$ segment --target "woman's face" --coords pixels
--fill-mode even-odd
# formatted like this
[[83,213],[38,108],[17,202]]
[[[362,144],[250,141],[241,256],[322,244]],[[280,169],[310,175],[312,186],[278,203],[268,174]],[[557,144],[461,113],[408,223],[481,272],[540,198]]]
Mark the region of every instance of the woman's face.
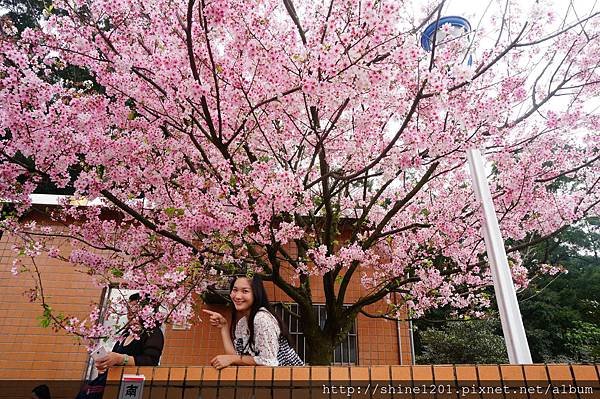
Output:
[[236,280],[231,291],[230,296],[232,300],[237,311],[244,315],[248,314],[254,301],[254,297],[250,280],[245,277],[241,277]]
[[139,315],[141,311],[141,307],[139,303],[139,300],[133,300],[129,302],[127,312],[127,317],[130,324],[139,324]]

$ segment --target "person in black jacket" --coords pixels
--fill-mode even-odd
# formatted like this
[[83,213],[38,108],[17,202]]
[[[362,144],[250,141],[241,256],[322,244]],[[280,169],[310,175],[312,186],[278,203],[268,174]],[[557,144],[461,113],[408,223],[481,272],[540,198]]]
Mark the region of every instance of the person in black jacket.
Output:
[[[111,352],[108,352],[106,356],[95,361],[95,367],[97,368],[99,375],[82,389],[76,399],[97,399],[101,398],[106,384],[107,371],[110,367],[119,366],[157,366],[161,357],[164,345],[164,337],[159,325],[151,330],[143,330],[139,335],[139,339],[135,339],[132,335],[126,334],[121,340],[116,342]],[[138,292],[129,296],[129,308],[128,315],[129,323],[139,323],[138,317],[134,314],[145,304]]]
[[[105,373],[109,367],[120,365],[123,366],[157,366],[161,356],[164,344],[164,337],[161,328],[157,327],[151,331],[143,331],[140,335],[139,339],[135,340],[133,336],[126,335],[123,340],[116,343],[111,351],[104,357],[95,361],[95,365],[99,373]],[[130,311],[128,317],[131,322],[136,322],[137,317],[132,314],[143,305],[140,300],[140,293],[135,293],[129,297],[130,306],[129,307]]]

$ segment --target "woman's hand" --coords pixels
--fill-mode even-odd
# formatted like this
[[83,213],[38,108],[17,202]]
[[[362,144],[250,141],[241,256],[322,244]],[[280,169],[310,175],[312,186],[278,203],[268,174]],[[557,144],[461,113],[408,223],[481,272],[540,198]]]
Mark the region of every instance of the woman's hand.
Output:
[[113,352],[109,352],[106,356],[95,361],[95,365],[97,369],[100,374],[104,373],[110,367],[117,365],[122,365],[125,355]]
[[219,313],[205,309],[201,310],[209,315],[210,323],[211,325],[220,329],[226,328],[228,326],[228,322],[226,318]]
[[211,365],[217,369],[219,370],[229,366],[240,356],[236,355],[216,355],[211,361]]

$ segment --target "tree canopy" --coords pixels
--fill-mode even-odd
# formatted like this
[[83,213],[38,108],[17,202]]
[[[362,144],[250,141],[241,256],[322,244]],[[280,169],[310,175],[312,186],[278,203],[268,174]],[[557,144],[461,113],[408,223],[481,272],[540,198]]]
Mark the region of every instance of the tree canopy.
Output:
[[[430,53],[421,48],[418,40],[424,26],[446,14],[445,2],[404,2],[377,0],[322,1],[260,0],[116,1],[57,0],[44,11],[40,24],[16,34],[3,30],[0,42],[0,198],[17,204],[14,217],[3,221],[3,227],[24,239],[13,272],[27,270],[22,258],[45,253],[84,268],[101,284],[125,283],[170,308],[169,318],[179,322],[192,316],[192,293],[203,292],[218,276],[242,269],[260,273],[297,302],[305,325],[313,363],[327,363],[331,347],[343,339],[357,314],[366,306],[396,294],[398,299],[383,316],[398,317],[404,305],[412,318],[441,305],[472,312],[490,301],[481,291],[491,280],[480,230],[480,209],[473,194],[464,159],[467,148],[481,148],[490,164],[490,184],[516,284],[524,287],[530,279],[517,251],[547,237],[598,209],[598,113],[589,101],[598,97],[598,13],[594,10],[576,11],[571,7],[558,16],[549,1],[491,3],[470,34],[434,42]],[[65,206],[51,217],[66,223],[62,235],[72,238],[73,252],[63,255],[46,240],[57,233],[46,226],[19,223],[19,217],[30,205],[29,195],[42,183],[73,189],[75,197],[101,198],[110,218],[97,207]],[[109,332],[67,317],[58,321],[68,330],[91,338]],[[326,295],[327,321],[320,327],[313,309],[312,288],[318,283]],[[359,278],[365,294],[351,305],[343,307],[351,279]],[[88,73],[88,80],[55,74],[66,67]]]

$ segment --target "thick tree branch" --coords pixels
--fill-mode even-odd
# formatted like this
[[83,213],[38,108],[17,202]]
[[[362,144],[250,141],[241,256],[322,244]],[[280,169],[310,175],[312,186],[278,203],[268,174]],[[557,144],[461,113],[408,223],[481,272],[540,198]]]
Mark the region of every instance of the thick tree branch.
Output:
[[283,0],[286,9],[292,20],[296,26],[300,36],[303,44],[306,45],[307,43],[305,32],[301,25],[300,21],[295,10],[292,0]]
[[588,166],[590,166],[600,159],[600,155],[599,155],[581,165],[566,171],[560,173],[551,177],[540,179],[536,179],[535,182],[542,183],[552,181],[558,178],[578,171]]
[[112,194],[112,193],[105,189],[106,190],[101,190],[101,194],[116,206],[131,216],[136,220],[151,230],[162,236],[180,244],[192,250],[194,254],[200,255],[200,259],[204,259],[197,247],[188,241],[171,232],[161,229],[138,212]]

